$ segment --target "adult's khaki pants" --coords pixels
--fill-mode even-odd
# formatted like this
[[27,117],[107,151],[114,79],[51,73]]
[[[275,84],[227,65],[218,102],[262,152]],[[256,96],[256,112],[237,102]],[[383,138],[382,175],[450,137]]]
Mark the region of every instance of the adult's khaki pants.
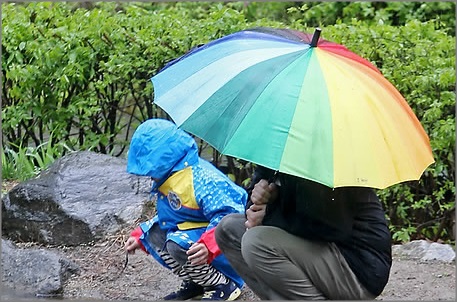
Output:
[[215,233],[217,243],[233,267],[244,280],[251,290],[262,300],[370,300],[375,298],[359,282],[335,244],[322,242],[310,241],[290,234],[280,228],[268,226],[259,226],[246,230],[244,214],[231,214],[224,217],[218,225]]

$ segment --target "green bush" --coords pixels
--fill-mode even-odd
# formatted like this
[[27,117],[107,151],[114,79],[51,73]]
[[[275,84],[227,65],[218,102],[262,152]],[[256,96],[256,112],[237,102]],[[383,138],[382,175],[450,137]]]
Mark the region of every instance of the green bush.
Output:
[[[197,46],[242,29],[258,26],[287,27],[312,32],[315,26],[322,26],[322,38],[340,43],[374,63],[404,96],[428,133],[436,162],[427,169],[420,180],[397,185],[378,192],[385,206],[394,240],[399,241],[421,238],[450,240],[455,209],[455,35],[455,2],[424,3],[414,2],[230,2],[178,2],[174,3],[114,2],[38,2],[34,3],[2,3],[2,136],[3,140],[2,171],[4,176],[22,179],[33,175],[53,159],[72,150],[91,150],[116,156],[124,156],[132,133],[141,122],[150,117],[166,117],[165,113],[153,104],[153,87],[149,79],[168,62]],[[201,141],[200,150],[220,164],[223,160],[239,184],[247,180],[252,167],[246,163],[222,156]],[[68,147],[59,147],[60,141]],[[47,140],[46,148],[41,144]]]

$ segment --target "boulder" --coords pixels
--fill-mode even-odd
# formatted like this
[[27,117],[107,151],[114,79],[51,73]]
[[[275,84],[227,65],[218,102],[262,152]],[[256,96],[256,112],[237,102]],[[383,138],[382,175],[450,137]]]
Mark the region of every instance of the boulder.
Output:
[[2,235],[14,241],[29,242],[35,242],[54,245],[77,245],[94,241],[119,232],[122,228],[139,220],[147,209],[145,207],[148,202],[151,183],[150,177],[140,177],[132,175],[126,172],[126,160],[110,156],[87,151],[82,151],[69,154],[57,160],[37,177],[19,184],[12,189],[8,193],[2,200]]
[[412,259],[416,259],[422,261],[432,261],[453,262],[455,259],[455,251],[451,246],[447,244],[443,244],[435,242],[431,242],[424,240],[413,240],[413,241],[400,245],[394,245],[392,249],[393,253],[401,256],[405,256]]
[[23,293],[30,293],[37,297],[53,297],[60,296],[63,292],[63,285],[69,277],[79,272],[79,267],[74,263],[54,252],[48,250],[37,248],[18,248],[10,241],[2,239],[1,244],[2,272],[2,286],[10,288]]

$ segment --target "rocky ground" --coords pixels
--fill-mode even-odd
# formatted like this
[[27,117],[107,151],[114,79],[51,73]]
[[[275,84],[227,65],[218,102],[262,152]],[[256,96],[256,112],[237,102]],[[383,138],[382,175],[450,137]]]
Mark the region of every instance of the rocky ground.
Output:
[[[71,277],[65,287],[65,298],[85,298],[109,300],[131,300],[150,301],[157,300],[179,286],[179,281],[166,270],[159,265],[151,258],[140,252],[129,256],[128,263],[124,271],[125,254],[122,248],[126,235],[121,235],[116,238],[89,246],[84,246],[73,248],[59,248],[58,250],[82,267],[79,275]],[[422,301],[444,300],[455,301],[455,278],[456,270],[455,263],[431,262],[423,262],[404,258],[395,255],[389,282],[381,296],[376,299],[390,301],[397,300]],[[259,300],[249,288],[244,288],[239,300]]]

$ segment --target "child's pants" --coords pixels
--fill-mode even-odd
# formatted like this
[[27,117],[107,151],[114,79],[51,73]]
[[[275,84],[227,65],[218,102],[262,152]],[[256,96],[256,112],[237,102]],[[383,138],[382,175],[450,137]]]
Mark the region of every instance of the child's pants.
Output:
[[221,284],[227,284],[229,281],[225,275],[221,273],[212,266],[208,264],[200,265],[191,265],[188,260],[187,249],[185,249],[176,243],[170,240],[166,241],[166,232],[161,229],[157,223],[152,228],[148,238],[149,243],[154,246],[158,254],[171,270],[175,274],[184,280],[193,282],[204,287],[209,287]]

